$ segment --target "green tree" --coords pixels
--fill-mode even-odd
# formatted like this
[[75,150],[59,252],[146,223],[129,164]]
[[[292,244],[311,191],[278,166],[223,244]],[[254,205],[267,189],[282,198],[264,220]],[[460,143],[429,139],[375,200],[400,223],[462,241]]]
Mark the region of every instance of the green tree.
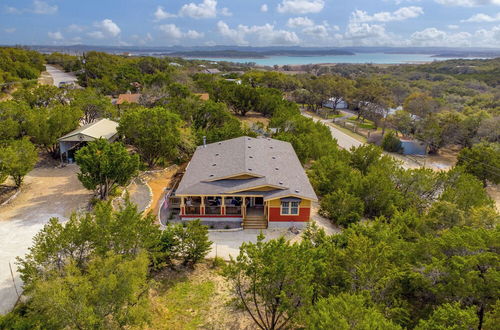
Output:
[[382,149],[376,146],[370,145],[363,145],[358,147],[353,147],[349,150],[351,151],[350,158],[350,165],[365,174],[367,173],[370,166],[377,163],[381,159],[382,155]]
[[346,226],[352,223],[358,222],[364,214],[364,202],[359,198],[343,190],[338,190],[328,194],[321,199],[321,213],[339,225]]
[[115,116],[116,111],[109,98],[98,93],[95,89],[89,88],[83,89],[76,89],[69,92],[72,99],[71,106],[77,109],[83,113],[81,121],[82,124],[87,124],[91,123],[99,118],[111,118]]
[[402,329],[399,325],[395,324],[385,317],[370,300],[365,296],[357,294],[350,294],[344,293],[337,296],[331,296],[319,300],[313,307],[309,309],[305,319],[306,328],[318,330],[323,329],[356,330],[369,330],[373,329],[382,330],[391,330]]
[[462,166],[466,172],[475,176],[484,183],[482,185],[486,187],[488,181],[496,184],[500,183],[500,143],[480,143],[469,148],[465,148],[460,151],[457,161],[457,166]]
[[384,135],[382,142],[382,147],[385,151],[398,153],[402,152],[402,144],[401,140],[392,132],[388,132],[390,133]]
[[108,195],[118,186],[127,184],[136,173],[139,167],[139,159],[138,155],[130,155],[125,147],[120,143],[110,143],[106,140],[101,139],[91,142],[86,146],[80,149],[75,156],[76,161],[80,168],[80,172],[78,176],[84,187],[97,193],[101,199],[107,199]]
[[48,107],[33,109],[30,112],[26,123],[27,129],[27,135],[31,136],[32,142],[41,147],[55,158],[58,154],[58,148],[57,139],[69,132],[78,127],[79,121],[82,113],[79,109],[64,105],[57,105]]
[[30,312],[43,320],[43,328],[62,329],[71,328],[80,329],[103,328],[121,328],[143,324],[148,318],[148,294],[147,274],[149,261],[146,254],[142,253],[129,260],[123,256],[110,254],[105,257],[95,257],[88,263],[88,267],[85,271],[71,263],[63,269],[63,275],[36,282],[30,291],[30,299],[29,304]]
[[13,141],[7,146],[3,148],[0,148],[0,171],[12,177],[17,187],[20,187],[26,174],[28,174],[34,167],[38,159],[38,154],[35,147],[26,137],[22,139]]
[[160,160],[172,160],[179,156],[179,147],[181,139],[181,133],[180,129],[182,122],[179,116],[162,107],[148,108],[139,107],[133,110],[127,111],[120,119],[120,123],[118,128],[118,132],[124,135],[129,142],[136,147],[143,160],[151,167],[157,165]]
[[420,321],[415,329],[418,330],[472,330],[477,329],[478,318],[473,307],[462,309],[459,303],[448,303],[440,306],[433,312],[429,319]]
[[413,93],[406,98],[403,105],[403,109],[408,112],[412,114],[421,118],[426,118],[429,114],[436,113],[439,109],[439,103],[432,97],[424,93],[416,92],[418,93]]
[[127,200],[119,210],[114,211],[110,202],[98,202],[91,213],[79,214],[74,213],[67,222],[63,223],[57,218],[52,218],[34,238],[28,253],[22,258],[18,258],[19,271],[27,292],[37,281],[63,273],[67,266],[71,264],[83,270],[87,269],[89,261],[95,256],[104,258],[110,252],[130,257],[135,257],[142,251],[148,252],[154,260],[156,254],[161,233],[153,215],[144,216],[138,211],[136,206]]
[[312,262],[308,250],[296,243],[292,244],[281,238],[264,242],[264,235],[259,235],[257,243],[242,243],[239,256],[231,261],[226,268],[224,274],[233,286],[236,298],[260,329],[278,329],[288,327],[297,316],[301,308],[308,306],[311,301],[313,290],[311,283],[313,273]]

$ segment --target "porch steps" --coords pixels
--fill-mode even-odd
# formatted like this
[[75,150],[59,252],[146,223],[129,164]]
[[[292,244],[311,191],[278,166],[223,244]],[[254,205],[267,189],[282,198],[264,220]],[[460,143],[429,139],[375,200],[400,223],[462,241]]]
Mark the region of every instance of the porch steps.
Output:
[[262,216],[248,216],[244,218],[243,224],[243,228],[246,229],[267,229],[267,223],[266,219]]

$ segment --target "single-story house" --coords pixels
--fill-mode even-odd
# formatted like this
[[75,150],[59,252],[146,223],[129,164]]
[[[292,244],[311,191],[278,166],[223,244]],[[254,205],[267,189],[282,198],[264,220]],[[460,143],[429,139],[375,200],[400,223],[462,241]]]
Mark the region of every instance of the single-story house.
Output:
[[104,138],[111,142],[117,139],[118,135],[117,128],[119,124],[117,122],[104,118],[83,126],[82,126],[58,139],[60,149],[61,163],[65,157],[67,162],[72,162],[74,159],[74,153],[88,142],[101,138]]
[[170,207],[178,207],[181,221],[199,219],[208,226],[217,222],[232,223],[232,227],[257,228],[303,226],[310,220],[312,203],[317,197],[291,144],[286,142],[269,138],[253,138],[244,136],[228,140],[199,146],[196,150],[178,186],[171,196],[169,202]]
[[[324,107],[332,109],[334,108],[334,106],[336,99],[336,98],[331,97],[333,98],[329,98],[327,101],[323,102],[323,107]],[[335,109],[348,109],[348,104],[345,100],[341,99],[340,99],[337,104]]]
[[137,104],[139,101],[142,94],[132,94],[128,93],[126,94],[119,94],[118,98],[116,102],[116,105],[120,105],[126,102],[131,104],[133,103]]

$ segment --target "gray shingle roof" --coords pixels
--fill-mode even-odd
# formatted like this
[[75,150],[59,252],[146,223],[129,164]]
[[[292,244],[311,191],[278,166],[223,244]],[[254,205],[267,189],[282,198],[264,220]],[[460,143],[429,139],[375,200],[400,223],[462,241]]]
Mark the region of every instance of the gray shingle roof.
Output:
[[[291,144],[287,142],[266,138],[251,138],[246,136],[197,147],[195,152],[176,191],[177,195],[215,195],[224,194],[231,195],[242,194],[235,192],[251,189],[255,187],[268,186],[277,188],[269,191],[253,191],[249,194],[262,196],[267,200],[292,195],[316,201],[317,197]],[[237,175],[249,175],[255,177],[247,179],[230,179]]]

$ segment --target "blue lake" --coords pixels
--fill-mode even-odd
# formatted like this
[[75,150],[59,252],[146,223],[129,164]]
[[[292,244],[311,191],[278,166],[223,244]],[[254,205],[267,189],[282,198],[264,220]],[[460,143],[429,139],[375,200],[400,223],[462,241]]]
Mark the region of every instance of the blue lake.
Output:
[[332,63],[362,63],[385,64],[423,63],[426,62],[439,61],[458,58],[459,57],[432,57],[432,55],[424,54],[397,54],[375,53],[358,53],[354,55],[324,56],[271,56],[264,58],[192,58],[213,61],[223,61],[243,63],[252,62],[262,66],[285,65],[300,65],[309,64]]

